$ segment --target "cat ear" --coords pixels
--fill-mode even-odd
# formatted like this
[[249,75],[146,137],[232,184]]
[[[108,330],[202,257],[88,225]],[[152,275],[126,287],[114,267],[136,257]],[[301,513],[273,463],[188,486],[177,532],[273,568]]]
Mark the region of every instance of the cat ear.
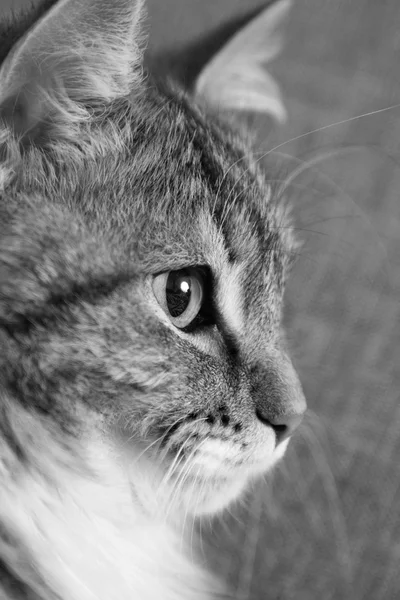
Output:
[[281,49],[283,41],[282,27],[291,4],[291,0],[278,0],[260,13],[231,38],[225,45],[205,66],[198,76],[195,86],[195,94],[197,99],[217,109],[250,111],[263,112],[271,115],[280,122],[285,121],[286,113],[281,97],[278,85],[265,69],[265,65],[274,59]]
[[0,72],[0,117],[22,137],[36,128],[42,122],[56,125],[59,119],[66,125],[87,118],[91,109],[104,105],[117,98],[129,94],[140,82],[142,57],[139,30],[142,0],[59,0],[12,49]]

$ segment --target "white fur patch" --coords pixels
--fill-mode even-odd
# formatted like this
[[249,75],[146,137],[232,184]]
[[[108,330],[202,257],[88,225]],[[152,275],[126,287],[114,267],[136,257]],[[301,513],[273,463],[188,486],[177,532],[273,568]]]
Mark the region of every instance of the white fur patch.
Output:
[[[202,444],[201,450],[193,459],[193,470],[195,477],[189,481],[187,486],[181,490],[183,506],[193,515],[214,514],[220,512],[242,495],[243,491],[249,484],[249,480],[270,472],[286,452],[289,440],[275,447],[275,437],[272,431],[268,431],[263,427],[262,431],[255,432],[255,437],[264,439],[264,445],[258,438],[257,447],[247,452],[239,451],[233,443],[216,439],[208,440]],[[244,459],[243,465],[239,463]],[[235,460],[239,461],[236,465]]]
[[[15,479],[9,477],[5,486],[3,479],[0,491],[0,522],[10,524],[10,529],[23,546],[34,558],[36,568],[59,598],[82,600],[181,600],[209,598],[207,587],[213,587],[204,574],[187,560],[181,549],[181,541],[167,524],[148,515],[133,501],[129,482],[112,451],[100,439],[90,441],[91,466],[98,477],[86,478],[67,468],[58,468],[57,481],[50,481],[37,470],[31,468]],[[47,449],[49,456],[59,453],[59,449],[50,445]]]
[[236,264],[232,265],[228,264],[224,264],[221,269],[221,275],[219,279],[218,302],[220,309],[229,327],[235,334],[240,335],[244,329],[243,302],[241,276],[242,264]]
[[202,475],[209,475],[213,476],[221,470],[224,466],[229,464],[236,454],[233,443],[231,443],[217,439],[208,439],[202,444],[201,451],[196,454],[192,461],[194,465],[201,467]]

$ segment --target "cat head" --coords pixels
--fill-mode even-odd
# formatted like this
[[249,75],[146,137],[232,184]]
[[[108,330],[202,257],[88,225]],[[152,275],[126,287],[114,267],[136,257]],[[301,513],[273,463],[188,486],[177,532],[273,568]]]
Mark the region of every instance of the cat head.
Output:
[[276,54],[280,41],[278,27],[288,3],[284,0],[262,11],[205,65],[189,93],[168,80],[155,80],[143,73],[141,26],[142,2],[129,0],[63,0],[52,5],[9,52],[0,71],[0,142],[2,190],[0,205],[0,328],[4,338],[7,384],[23,404],[58,423],[60,433],[83,443],[92,418],[107,439],[124,443],[139,469],[138,455],[158,473],[158,489],[193,513],[217,511],[238,495],[252,476],[268,471],[284,451],[306,408],[300,385],[284,346],[280,324],[284,287],[295,245],[282,200],[277,203],[268,180],[252,157],[248,144],[219,113],[236,109],[263,110],[281,119],[284,113],[276,85],[262,69],[262,62]]

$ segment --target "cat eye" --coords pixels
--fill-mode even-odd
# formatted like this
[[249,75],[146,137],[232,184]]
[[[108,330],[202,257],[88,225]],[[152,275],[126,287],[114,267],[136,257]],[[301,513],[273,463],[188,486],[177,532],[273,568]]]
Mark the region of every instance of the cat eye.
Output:
[[153,292],[158,302],[174,326],[186,332],[190,332],[201,326],[213,324],[210,288],[210,277],[206,267],[190,267],[182,269],[167,271],[155,276],[153,280]]

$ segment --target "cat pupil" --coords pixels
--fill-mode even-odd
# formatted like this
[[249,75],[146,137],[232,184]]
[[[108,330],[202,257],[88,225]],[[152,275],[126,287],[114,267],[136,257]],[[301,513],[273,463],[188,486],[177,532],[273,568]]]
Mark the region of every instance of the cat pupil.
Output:
[[177,271],[171,271],[168,277],[166,287],[166,292],[167,306],[171,316],[174,317],[178,317],[182,315],[188,307],[191,299],[191,277],[186,270],[181,270]]

